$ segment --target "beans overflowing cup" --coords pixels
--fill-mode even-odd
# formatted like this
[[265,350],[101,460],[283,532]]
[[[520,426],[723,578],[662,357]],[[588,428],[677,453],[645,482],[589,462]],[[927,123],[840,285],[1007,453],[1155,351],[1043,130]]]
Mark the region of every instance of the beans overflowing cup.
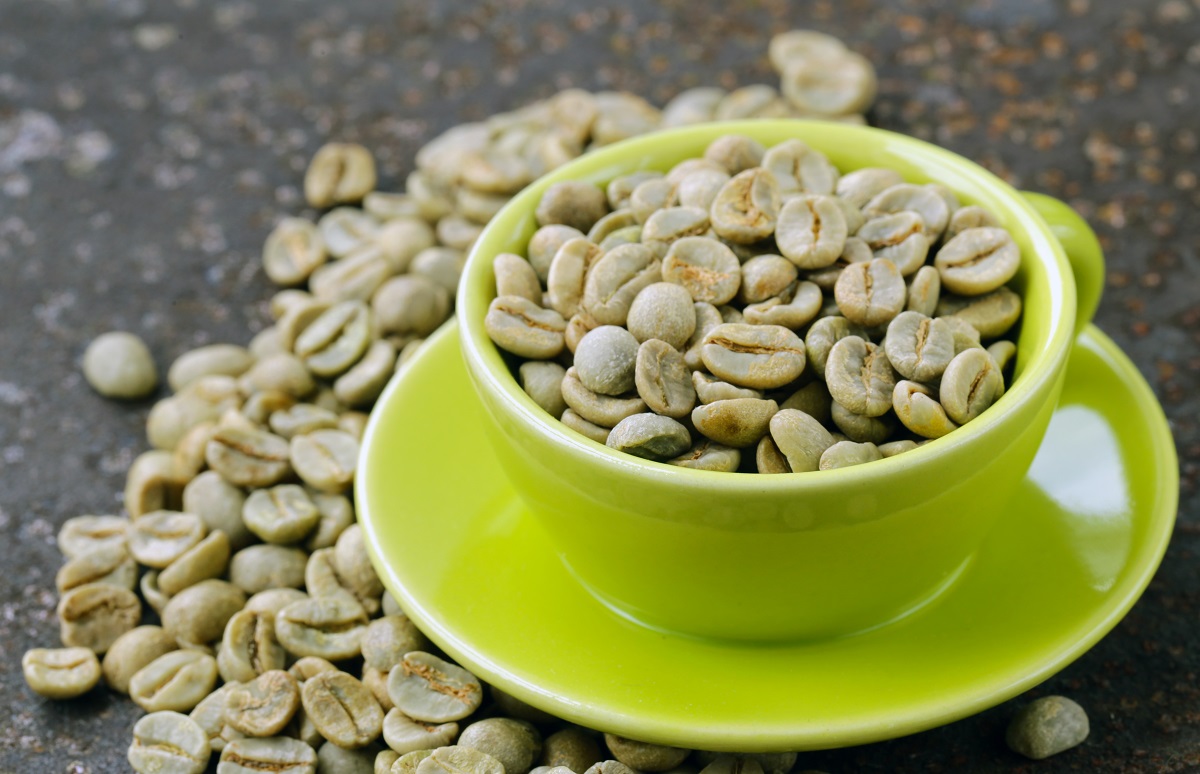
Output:
[[[1087,227],[1065,205],[1041,196],[1021,195],[983,169],[942,149],[880,130],[803,121],[755,121],[694,127],[631,140],[569,164],[531,186],[502,211],[480,237],[465,270],[458,298],[464,355],[487,417],[486,427],[513,482],[579,579],[616,610],[653,626],[698,635],[750,639],[813,638],[863,630],[905,614],[948,585],[967,563],[1031,463],[1057,399],[1073,331],[1087,322],[1098,298],[1103,261]],[[899,177],[884,184],[859,172],[876,235],[859,236],[872,258],[846,263],[832,280],[837,322],[822,333],[826,385],[846,398],[852,415],[868,419],[905,406],[916,417],[933,402],[918,375],[933,365],[905,349],[880,362],[910,370],[884,391],[871,376],[884,323],[897,326],[895,342],[928,335],[929,309],[902,309],[912,294],[896,265],[910,259],[904,241],[906,207],[874,200],[901,181],[933,211],[950,195],[978,218],[941,246],[952,277],[939,265],[939,279],[958,293],[1006,291],[1023,299],[1011,384],[983,414],[962,405],[971,422],[952,432],[916,432],[931,442],[861,466],[864,431],[837,423],[851,446],[826,466],[821,459],[832,445],[816,440],[804,409],[764,411],[767,438],[784,438],[795,448],[755,451],[798,473],[773,476],[730,475],[715,462],[697,469],[647,460],[589,440],[556,420],[539,403],[536,381],[553,379],[523,365],[521,385],[487,331],[505,341],[494,300],[502,296],[511,317],[543,321],[537,328],[567,341],[572,334],[556,304],[559,284],[548,282],[548,309],[508,291],[528,280],[493,270],[501,253],[529,254],[534,273],[547,246],[531,241],[551,187],[566,181],[602,186],[644,170],[667,172],[686,159],[702,157],[722,137],[743,137],[780,156],[800,140],[853,182],[858,170],[887,169]],[[644,223],[612,223],[577,246],[579,267],[588,268],[589,244],[601,247],[615,281],[602,289],[593,270],[582,288],[597,326],[576,333],[573,375],[589,393],[623,401],[604,392],[603,378],[627,379],[631,338],[635,381],[639,358],[656,356],[659,370],[679,370],[666,350],[643,355],[634,300],[669,271],[701,278],[688,293],[713,292],[722,304],[721,269],[731,258],[769,290],[778,266],[748,267],[761,256],[737,256],[734,246],[772,235],[783,257],[820,262],[836,247],[842,261],[846,239],[836,240],[837,197],[795,197],[777,209],[769,229],[756,212],[769,212],[770,184],[760,179],[762,158],[744,162],[745,169],[693,196],[709,199],[710,224],[687,223],[686,213],[656,224],[655,185],[634,187],[650,213]],[[726,391],[723,401],[764,401],[764,396],[736,393],[793,385],[811,359],[794,364],[799,338],[787,325],[750,324],[751,295],[739,311],[745,321],[716,319],[701,339],[676,351],[684,360],[693,353],[705,367],[691,389]],[[685,442],[672,427],[633,429],[631,447],[653,438],[658,460]],[[757,315],[812,314],[799,284],[788,299],[752,311]],[[994,378],[1000,356],[976,348],[966,382]],[[765,355],[778,372],[757,386],[747,383],[746,358]],[[585,343],[617,318],[593,364]],[[1076,315],[1076,284],[1060,239],[1067,241],[1084,299],[1084,314]],[[672,237],[662,259],[646,246],[657,234]],[[950,361],[975,348],[956,344],[950,330]],[[672,417],[635,406],[651,423]],[[742,192],[726,191],[737,175],[746,175]],[[746,148],[723,148],[735,166]],[[847,335],[846,323],[858,326],[867,336]],[[654,305],[673,304],[665,287]],[[707,418],[687,416],[698,431]],[[723,241],[701,236],[711,227]],[[608,320],[606,304],[622,308]],[[575,389],[568,373],[561,392]]]

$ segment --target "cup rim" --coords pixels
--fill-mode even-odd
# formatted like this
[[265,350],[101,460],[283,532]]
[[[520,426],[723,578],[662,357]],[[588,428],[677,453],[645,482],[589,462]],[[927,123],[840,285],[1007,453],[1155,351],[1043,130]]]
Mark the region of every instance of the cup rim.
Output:
[[[790,119],[709,122],[642,135],[587,153],[541,177],[521,191],[495,215],[476,240],[465,263],[456,299],[462,353],[478,392],[487,391],[526,429],[538,435],[558,452],[650,483],[686,487],[702,492],[754,495],[812,492],[816,489],[866,485],[940,460],[974,443],[1022,406],[1036,399],[1057,375],[1054,363],[1064,361],[1071,342],[1076,301],[1074,284],[1064,280],[1072,275],[1064,250],[1044,219],[1016,189],[975,162],[931,143],[883,129],[824,121]],[[789,133],[821,151],[823,141],[810,139],[812,135],[833,137],[842,144],[904,149],[904,154],[929,165],[931,179],[948,169],[1004,201],[1006,209],[1026,233],[1045,270],[1051,316],[1045,346],[1026,363],[1021,376],[989,410],[949,434],[902,454],[847,468],[776,475],[706,471],[646,460],[612,449],[572,430],[540,408],[522,389],[484,329],[483,314],[471,314],[471,310],[485,309],[495,295],[491,261],[499,251],[490,244],[513,236],[525,215],[533,213],[544,191],[553,183],[581,179],[610,179],[653,163],[655,149],[683,142],[692,145],[727,134],[743,134],[755,139]]]

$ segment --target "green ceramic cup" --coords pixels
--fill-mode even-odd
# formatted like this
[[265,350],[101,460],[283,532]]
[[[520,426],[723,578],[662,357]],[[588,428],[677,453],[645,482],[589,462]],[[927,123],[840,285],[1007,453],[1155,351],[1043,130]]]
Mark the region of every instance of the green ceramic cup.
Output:
[[[763,120],[700,125],[641,137],[593,152],[554,171],[515,197],[491,222],[477,242],[466,266],[457,301],[463,356],[480,400],[482,421],[507,474],[577,579],[612,609],[644,625],[692,636],[767,641],[818,639],[858,632],[891,622],[925,605],[969,569],[970,561],[1031,464],[1059,396],[1071,343],[1095,310],[1102,288],[1103,258],[1092,231],[1067,205],[1045,196],[1019,192],[974,163],[931,144],[878,129],[820,122]],[[522,253],[535,228],[534,209],[547,186],[566,179],[601,183],[638,169],[666,170],[683,159],[701,155],[710,141],[729,132],[749,135],[768,147],[795,137],[824,152],[844,172],[867,166],[891,166],[911,181],[937,181],[951,188],[965,204],[978,203],[996,215],[1019,244],[1024,260],[1016,281],[1025,299],[1013,385],[995,405],[965,427],[906,454],[847,469],[772,476],[697,471],[633,458],[581,437],[545,413],[522,390],[484,330],[483,319],[495,291],[491,259],[501,251]]]

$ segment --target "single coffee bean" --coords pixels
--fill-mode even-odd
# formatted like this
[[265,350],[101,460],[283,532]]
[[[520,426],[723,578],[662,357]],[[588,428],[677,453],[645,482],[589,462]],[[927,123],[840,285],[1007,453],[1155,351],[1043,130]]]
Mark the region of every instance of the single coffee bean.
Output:
[[51,699],[68,699],[77,697],[91,690],[100,681],[101,667],[96,655],[92,650],[80,646],[55,649],[32,649],[25,652],[21,660],[22,669],[25,681],[34,692]]
[[130,680],[135,673],[159,657],[178,648],[174,638],[158,626],[142,625],[130,630],[116,639],[106,653],[101,665],[105,683],[113,690],[124,694],[128,693]]
[[843,176],[837,181],[836,192],[838,196],[857,207],[862,208],[877,195],[887,189],[904,182],[903,177],[895,170],[884,168],[873,167],[858,169]]
[[783,294],[796,280],[798,276],[796,265],[779,255],[765,254],[751,259],[741,266],[742,282],[737,300],[747,304],[759,303]]
[[379,611],[379,600],[384,591],[383,585],[375,571],[370,559],[361,527],[355,523],[343,531],[336,542],[334,558],[336,569],[339,576],[371,616]]
[[158,569],[166,568],[181,555],[203,539],[205,532],[204,524],[198,515],[171,511],[158,511],[142,516],[133,522],[129,531],[128,545],[131,555],[141,564]]
[[542,299],[541,283],[531,264],[520,256],[510,253],[498,253],[493,260],[493,270],[497,286],[497,296],[517,296],[526,298],[535,304],[540,304]]
[[159,589],[157,582],[158,570],[146,570],[139,581],[139,591],[146,602],[160,617],[171,597]]
[[618,210],[627,209],[634,190],[643,183],[650,180],[660,179],[665,176],[660,172],[649,170],[642,170],[614,178],[605,188],[606,199],[611,210]]
[[976,329],[982,338],[995,338],[1008,332],[1020,316],[1022,308],[1021,296],[1004,286],[993,291],[977,297],[942,296],[937,305],[937,316],[953,316],[966,322]]
[[314,156],[305,174],[304,183],[305,198],[309,205],[316,208],[324,208],[335,204],[359,201],[375,187],[376,179],[375,163],[369,151],[361,145],[353,143],[328,143],[320,148]]
[[368,667],[364,664],[361,674],[361,681],[378,703],[385,714],[395,707],[387,691],[388,672]]
[[331,742],[326,741],[317,748],[317,768],[318,774],[374,774],[374,762],[379,751],[377,745],[359,749],[346,749]]
[[299,740],[285,737],[247,738],[230,741],[222,750],[216,774],[261,774],[266,771],[275,774],[316,774],[317,754],[311,746]]
[[165,594],[174,595],[186,588],[207,579],[219,577],[224,574],[228,566],[231,553],[231,548],[228,537],[220,530],[209,533],[204,539],[184,552],[159,574],[158,586]]
[[607,733],[604,736],[605,743],[616,759],[622,763],[643,772],[661,772],[670,770],[683,763],[690,751],[686,749],[646,743]]
[[898,268],[888,259],[875,259],[870,262],[851,264],[845,268],[836,283],[834,293],[839,310],[850,321],[866,327],[871,327],[887,323],[904,309],[907,289]]
[[827,470],[848,467],[876,460],[882,459],[883,455],[874,443],[858,443],[851,441],[840,441],[827,449],[822,453],[819,463],[819,470]]
[[762,160],[762,165],[776,177],[782,195],[802,192],[810,194],[823,195],[833,194],[839,181],[839,173],[825,155],[812,149],[797,138],[780,143],[767,151]]
[[319,491],[336,494],[347,491],[353,482],[358,459],[359,443],[352,435],[341,430],[319,430],[292,438],[290,442],[290,459],[292,468],[305,483]]
[[741,454],[739,450],[713,442],[706,438],[701,438],[686,451],[673,459],[667,460],[668,464],[688,468],[726,472],[733,472],[737,470],[741,460]]
[[267,544],[251,545],[239,551],[230,558],[229,577],[232,582],[247,593],[254,594],[271,589],[301,587],[304,582],[304,570],[309,556],[300,548]]
[[643,223],[655,212],[673,205],[676,199],[676,190],[674,185],[669,181],[663,178],[657,178],[643,182],[637,187],[630,196],[628,205],[638,223]]
[[623,397],[603,395],[589,390],[579,378],[576,369],[573,367],[566,370],[561,388],[563,397],[568,406],[586,420],[603,427],[613,427],[624,418],[644,411],[647,405],[639,397]]
[[246,501],[243,511],[243,518],[247,526],[253,533],[266,542],[280,544],[291,544],[303,539],[316,525],[319,519],[319,512],[307,493],[302,487],[292,484],[282,484],[270,488],[253,491]]
[[533,172],[526,160],[503,150],[489,147],[468,153],[462,161],[461,174],[462,183],[472,189],[489,193],[515,193],[533,180]]
[[729,247],[718,241],[707,237],[689,236],[677,240],[672,243],[663,262],[662,272],[664,281],[682,286],[695,301],[717,304],[726,304],[736,296],[741,283],[741,268],[737,257]]
[[895,423],[891,412],[875,417],[866,416],[853,412],[834,400],[830,406],[830,417],[835,427],[849,440],[860,443],[882,443],[892,436],[895,430]]
[[495,298],[490,304],[485,323],[488,335],[499,347],[522,357],[537,359],[547,359],[555,357],[562,350],[564,343],[563,336],[566,326],[565,320],[554,310],[542,308],[524,298],[512,296]]
[[772,400],[740,398],[742,399],[721,400],[695,407],[690,417],[697,431],[713,441],[729,447],[740,448],[755,444],[767,431],[772,417],[778,410],[778,404]]
[[408,216],[393,219],[383,223],[374,237],[373,242],[394,273],[406,272],[411,266],[412,262],[420,252],[435,245],[435,233],[431,227],[417,217]]
[[623,419],[610,432],[606,442],[609,447],[639,457],[656,461],[665,461],[677,456],[690,447],[691,438],[686,427],[673,419],[652,413],[639,413]]
[[268,423],[272,431],[281,437],[288,439],[301,434],[321,429],[337,428],[338,414],[310,403],[297,403],[269,413]]
[[291,653],[298,656],[317,656],[335,661],[359,656],[361,638],[369,619],[361,605],[339,596],[320,598],[313,598],[292,603],[281,610],[275,619],[276,635],[280,643]]
[[343,373],[360,360],[371,342],[371,310],[363,301],[349,300],[335,304],[314,321],[296,338],[294,353],[303,360],[308,369],[318,376],[333,377]]
[[834,442],[833,436],[815,419],[797,409],[780,410],[771,417],[769,426],[770,436],[780,452],[785,458],[791,471],[796,472],[814,471],[818,469],[821,456]]
[[233,584],[222,580],[209,579],[186,588],[170,599],[161,615],[164,629],[182,646],[197,645],[206,645],[220,639],[230,618],[246,604],[246,593]]
[[[328,255],[323,241],[315,224],[302,218],[289,217],[283,219],[267,237],[262,253],[263,268],[268,277],[278,285],[285,286],[297,285],[305,281],[315,270],[326,262]],[[171,387],[178,389],[173,382]]]
[[431,755],[420,762],[417,769],[417,774],[506,774],[502,763],[488,754],[466,747],[454,745],[437,748]]
[[187,482],[189,470],[185,470],[184,464],[193,464],[197,467],[203,467],[203,450],[198,464],[194,461],[177,461],[177,455],[182,455],[185,442],[196,439],[197,430],[203,435],[204,444],[215,430],[215,424],[211,422],[201,422],[188,429],[178,440],[174,453],[161,450],[151,450],[138,455],[128,469],[123,496],[125,507],[131,517],[136,519],[150,512],[167,509],[177,509],[182,499],[182,491]]
[[[422,761],[433,754],[435,748],[416,750],[398,756],[395,762],[392,763],[387,774],[416,774],[417,769]],[[453,724],[456,728],[458,724]],[[376,774],[381,774],[377,770]],[[455,737],[458,731],[455,731]]]
[[692,383],[701,404],[707,404],[722,400],[728,400],[745,398],[752,399],[763,399],[763,391],[739,387],[716,378],[700,371],[694,371],[691,375]]
[[308,594],[295,588],[272,588],[253,594],[247,601],[243,611],[256,613],[274,618],[282,608],[293,602],[309,598]]
[[207,734],[195,721],[185,715],[169,711],[154,712],[139,719],[133,729],[133,739],[127,753],[127,759],[133,770],[139,774],[202,774],[206,769],[212,752]]
[[935,190],[918,185],[907,183],[899,183],[880,192],[861,208],[868,220],[884,215],[910,210],[920,216],[924,223],[925,234],[931,242],[938,239],[948,223],[950,211],[945,201]]
[[105,583],[133,590],[138,580],[138,567],[123,545],[105,545],[71,560],[62,567],[55,576],[55,585],[60,594],[89,583]]
[[939,301],[941,285],[940,275],[934,266],[921,266],[912,277],[908,286],[906,309],[930,316],[934,316]]
[[323,658],[310,656],[298,658],[288,670],[301,686],[309,679],[323,673],[339,671],[337,667],[329,661]]
[[500,761],[506,771],[529,771],[540,757],[542,750],[542,737],[530,722],[503,717],[496,717],[477,721],[464,728],[457,742],[459,746],[474,749],[487,754]]
[[57,545],[60,551],[66,558],[73,559],[101,548],[126,547],[128,530],[131,523],[128,519],[116,516],[100,515],[85,515],[68,519],[60,529],[57,535]]
[[638,222],[632,210],[627,208],[623,208],[612,212],[600,219],[586,234],[586,239],[596,245],[602,244],[613,234],[628,228],[637,226]]
[[[183,487],[206,467],[205,457],[208,443],[217,430],[218,422],[203,422],[191,428],[181,439],[172,453],[173,480],[164,477],[161,482],[163,489],[156,504],[144,501],[137,506],[144,513],[155,510],[177,510],[181,501]],[[153,497],[150,486],[142,490],[143,496],[149,495]],[[294,400],[288,396],[281,396],[289,403]],[[160,454],[155,451],[144,454]],[[127,479],[127,492],[130,486]]]
[[721,167],[731,175],[735,175],[744,171],[762,165],[765,149],[758,141],[744,135],[730,134],[716,138],[708,146],[704,154],[705,159]]
[[570,239],[563,243],[553,257],[548,269],[547,288],[547,302],[550,307],[565,317],[570,317],[579,312],[583,296],[587,276],[593,266],[604,254],[603,250],[586,238],[579,237]]
[[318,674],[305,681],[300,694],[305,712],[324,738],[344,748],[359,748],[375,740],[381,734],[384,714],[378,703],[361,681],[344,672],[335,671]]
[[907,311],[898,315],[890,322],[884,344],[884,349],[893,368],[905,378],[921,382],[932,382],[939,378],[954,356],[954,336],[949,326],[942,319],[932,319],[917,312]]
[[652,338],[642,343],[637,352],[635,371],[635,382],[638,394],[651,410],[661,415],[678,419],[690,413],[696,402],[696,393],[683,358],[676,349],[666,342]]
[[768,237],[774,232],[780,208],[780,191],[774,175],[768,170],[756,167],[737,174],[722,188],[713,203],[710,213],[713,229],[720,237],[739,244],[749,244]]
[[879,416],[889,411],[896,376],[883,348],[865,341],[857,336],[848,336],[838,341],[831,350],[826,367],[826,383],[833,399],[854,413],[870,417]]
[[57,609],[60,626],[60,638],[64,646],[86,648],[97,654],[104,654],[116,639],[136,626],[141,616],[141,604],[136,595],[128,589],[103,583],[94,583],[79,586],[65,593],[60,600]]
[[939,400],[949,418],[961,425],[975,418],[1003,395],[1004,383],[1000,369],[986,350],[973,348],[956,355],[946,368],[940,382]]
[[1017,354],[1017,350],[1016,345],[1009,341],[1005,340],[1001,340],[992,344],[987,347],[987,352],[994,360],[998,369],[1002,372]]
[[770,298],[760,303],[749,305],[742,311],[746,322],[755,325],[777,325],[796,331],[807,325],[820,313],[823,303],[823,295],[821,289],[813,282],[803,281],[789,287],[782,295]]
[[305,573],[305,586],[311,597],[327,597],[340,596],[354,603],[359,603],[359,601],[338,574],[335,566],[334,559],[335,550],[331,547],[315,551],[309,558]]
[[591,268],[586,277],[581,307],[602,325],[624,325],[634,298],[646,287],[662,279],[662,265],[650,248],[639,244],[621,245],[604,254]]
[[460,720],[475,711],[482,701],[482,688],[480,682],[466,670],[426,652],[415,651],[408,653],[389,673],[388,690],[396,708],[412,719],[435,723]]
[[235,486],[263,487],[278,483],[291,472],[291,467],[287,440],[264,431],[225,427],[217,430],[206,449],[206,459],[209,467],[221,475],[224,480]]
[[334,208],[320,217],[317,223],[318,230],[332,256],[341,259],[351,257],[372,243],[380,228],[379,221],[367,213],[357,208],[344,206]]
[[875,258],[891,260],[904,277],[912,275],[924,265],[929,249],[930,243],[924,229],[924,222],[919,214],[907,210],[877,217],[865,222],[857,231],[857,237],[865,242]]
[[362,654],[366,665],[377,670],[388,671],[401,662],[405,655],[411,652],[423,650],[429,647],[429,642],[412,621],[404,614],[391,614],[372,621],[363,634],[361,645]]
[[883,457],[891,457],[917,448],[918,444],[914,441],[906,439],[894,441],[878,445],[878,448]]
[[635,364],[638,351],[638,340],[626,329],[612,325],[601,325],[584,335],[576,348],[574,360],[575,373],[581,383],[588,389],[598,394],[614,396],[629,392],[634,386]]
[[792,330],[776,325],[721,324],[708,333],[701,348],[701,358],[711,373],[736,385],[758,389],[772,389],[792,382],[803,372],[806,361],[803,341]]
[[663,107],[661,120],[663,128],[682,126],[714,120],[716,107],[726,95],[726,91],[718,87],[701,86],[686,89],[678,93]]
[[1001,228],[982,227],[963,231],[944,245],[935,256],[934,265],[939,270],[942,286],[948,291],[965,295],[980,295],[995,290],[1003,285],[1015,275],[1020,265],[1020,251],[1008,232]]
[[584,772],[603,758],[600,747],[593,736],[577,726],[570,726],[545,737],[540,764],[552,769],[565,767],[575,772]]
[[280,733],[292,719],[300,703],[300,691],[294,677],[286,671],[279,669],[265,671],[248,681],[239,684],[226,694],[226,720],[236,731],[251,737],[270,737]]
[[780,90],[794,108],[808,115],[837,116],[862,112],[872,103],[876,93],[876,79],[873,66],[866,58],[846,49],[835,58],[802,56],[791,59],[781,73]]
[[950,327],[955,339],[955,355],[969,349],[981,347],[980,336],[978,330],[964,319],[953,315],[938,317]]
[[792,471],[787,459],[780,450],[771,435],[767,433],[759,442],[756,447],[755,461],[756,469],[759,474],[771,474],[788,473]]
[[182,390],[189,384],[205,376],[221,375],[235,377],[239,376],[253,365],[255,358],[246,348],[230,344],[214,344],[197,348],[184,353],[173,362],[168,371],[168,382],[171,388],[176,391]]
[[465,263],[466,254],[459,249],[444,246],[425,249],[414,258],[410,267],[410,274],[426,277],[445,289],[452,298]]
[[[245,394],[249,395],[259,392],[283,393],[298,400],[310,395],[314,390],[316,385],[308,368],[301,359],[290,353],[282,353],[261,358],[237,379],[237,387]],[[320,305],[311,308],[320,308]]]
[[186,712],[191,710],[206,696],[213,691],[218,675],[218,669],[214,657],[195,650],[177,650],[162,655],[133,675],[130,681],[129,695],[137,705],[148,712],[169,711]]
[[133,400],[143,398],[154,392],[158,384],[156,367],[149,349],[141,339],[134,334],[123,332],[109,332],[98,337],[89,344],[83,356],[83,374],[89,385],[104,397]]
[[1018,711],[1010,723],[1006,733],[1006,741],[1010,749],[1030,759],[1041,760],[1075,747],[1087,739],[1090,729],[1088,717],[1080,705],[1068,698],[1060,696],[1047,696],[1035,700]]
[[832,196],[800,195],[788,200],[781,209],[775,234],[780,253],[801,269],[819,269],[833,264],[842,253],[848,233],[846,221],[841,208]]
[[949,223],[943,238],[947,242],[968,229],[984,227],[1001,227],[999,221],[990,213],[983,208],[976,205],[969,205],[955,210],[951,216]]
[[798,409],[813,417],[823,424],[827,424],[831,420],[832,398],[825,383],[817,380],[795,391],[780,405],[780,409]]
[[730,175],[721,170],[713,169],[702,169],[693,172],[683,177],[675,184],[676,200],[679,206],[699,209],[708,212],[720,191],[730,179]]
[[893,404],[896,415],[906,428],[916,434],[925,438],[939,438],[958,427],[948,416],[944,408],[934,397],[930,389],[916,382],[902,380],[896,383],[893,395]]
[[[677,349],[683,348],[696,329],[696,317],[692,297],[688,289],[669,281],[652,284],[641,291],[635,298],[630,308],[627,320],[628,331],[640,342],[658,338]],[[668,265],[672,259],[669,252],[667,259]],[[664,275],[668,271],[664,265]]]
[[528,247],[528,260],[534,269],[537,276],[542,283],[547,283],[552,262],[557,253],[566,242],[578,238],[584,238],[584,234],[579,230],[568,226],[557,224],[551,224],[538,229],[531,238]]
[[451,294],[443,287],[427,277],[416,274],[407,274],[389,279],[376,290],[371,299],[374,326],[383,334],[411,334],[421,336],[429,335],[448,317],[452,304]]
[[585,419],[568,407],[561,415],[560,420],[565,426],[598,443],[605,444],[610,433],[610,428],[598,425]]
[[556,419],[560,418],[567,405],[562,396],[562,382],[566,369],[557,363],[550,362],[528,361],[519,366],[519,376],[523,390],[544,410]]
[[382,725],[382,735],[388,747],[402,755],[419,751],[431,752],[436,748],[440,748],[452,744],[459,734],[459,725],[453,722],[437,724],[426,723],[412,719],[395,707],[387,712]]
[[222,679],[228,682],[247,682],[269,671],[283,669],[286,665],[286,653],[276,639],[272,614],[243,609],[231,617],[226,625],[217,655],[217,662]]

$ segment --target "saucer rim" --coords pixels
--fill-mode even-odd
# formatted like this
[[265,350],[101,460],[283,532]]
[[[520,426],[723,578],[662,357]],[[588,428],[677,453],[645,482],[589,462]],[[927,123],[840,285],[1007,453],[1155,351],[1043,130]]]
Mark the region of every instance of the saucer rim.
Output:
[[[1045,681],[1085,653],[1117,625],[1145,591],[1164,557],[1178,509],[1179,473],[1175,447],[1166,416],[1145,379],[1124,352],[1096,326],[1089,324],[1078,338],[1095,344],[1094,351],[1121,382],[1129,386],[1138,398],[1135,402],[1147,428],[1147,438],[1154,453],[1149,459],[1159,495],[1152,510],[1140,512],[1135,530],[1143,540],[1130,556],[1118,582],[1095,606],[1100,619],[1082,621],[1077,635],[1065,647],[1028,660],[1034,665],[1018,678],[958,697],[940,711],[929,711],[899,720],[862,720],[849,725],[823,726],[816,723],[786,731],[732,729],[725,737],[715,738],[711,726],[688,732],[668,723],[651,724],[627,711],[591,710],[581,703],[546,692],[504,669],[440,623],[419,601],[407,593],[400,580],[377,551],[378,538],[370,514],[370,477],[361,474],[355,484],[356,501],[369,556],[386,588],[434,643],[482,680],[565,720],[612,731],[702,749],[708,744],[757,751],[814,750],[870,743],[912,734],[962,719],[1005,701]],[[386,410],[373,412],[362,442],[362,459],[374,445],[379,424],[403,378],[393,378],[376,405]],[[460,346],[457,321],[452,319],[428,339],[417,358],[427,357],[438,346]],[[723,642],[723,646],[744,649],[753,645]],[[360,465],[360,472],[371,467]]]

